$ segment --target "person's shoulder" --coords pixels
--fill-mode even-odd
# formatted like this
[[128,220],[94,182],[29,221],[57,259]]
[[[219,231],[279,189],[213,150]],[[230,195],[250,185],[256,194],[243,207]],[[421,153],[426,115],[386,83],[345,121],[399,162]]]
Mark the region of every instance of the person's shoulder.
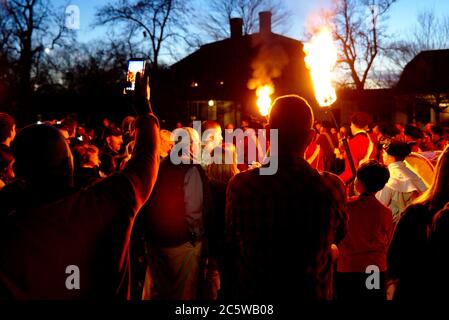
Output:
[[403,213],[401,217],[400,222],[402,221],[402,223],[407,222],[422,220],[426,220],[428,219],[428,215],[427,214],[429,211],[429,203],[416,203],[408,206]]
[[255,169],[250,169],[239,173],[230,179],[229,184],[229,188],[231,189],[240,188],[243,186],[251,184],[258,180],[260,176],[258,173],[259,172],[258,168],[253,168]]
[[341,178],[338,176],[332,173],[326,172],[321,172],[320,174],[324,187],[331,192],[335,196],[339,198],[343,201],[345,201],[346,197],[346,192],[345,185]]
[[436,214],[433,221],[434,225],[439,227],[443,225],[448,226],[449,226],[449,202],[445,207],[438,212]]

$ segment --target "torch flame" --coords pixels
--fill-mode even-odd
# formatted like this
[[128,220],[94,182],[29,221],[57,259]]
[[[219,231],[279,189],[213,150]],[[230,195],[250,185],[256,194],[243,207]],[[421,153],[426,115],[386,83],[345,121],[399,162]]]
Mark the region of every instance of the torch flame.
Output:
[[316,99],[321,107],[326,107],[331,105],[337,100],[336,92],[332,84],[332,72],[337,60],[337,50],[334,44],[331,31],[327,26],[320,29],[317,35],[313,36],[309,43],[304,44],[305,60],[306,65],[310,72],[313,84]]
[[271,96],[274,92],[274,90],[273,86],[268,84],[260,87],[256,90],[257,101],[257,105],[259,109],[260,114],[263,116],[267,116],[269,112],[271,105]]

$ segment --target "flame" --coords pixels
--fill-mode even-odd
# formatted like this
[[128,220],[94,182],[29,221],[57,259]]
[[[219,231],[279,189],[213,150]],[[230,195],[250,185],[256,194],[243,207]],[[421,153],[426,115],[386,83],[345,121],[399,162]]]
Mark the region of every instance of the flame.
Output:
[[272,102],[271,96],[274,92],[274,88],[273,86],[268,84],[257,88],[256,92],[257,100],[257,105],[259,109],[260,114],[263,116],[267,116],[269,112],[271,106],[271,102]]
[[337,100],[336,91],[332,84],[332,71],[337,61],[337,50],[334,44],[331,30],[327,27],[323,27],[311,40],[309,43],[304,44],[305,62],[307,67],[310,71],[316,99],[321,107],[326,107],[332,105]]

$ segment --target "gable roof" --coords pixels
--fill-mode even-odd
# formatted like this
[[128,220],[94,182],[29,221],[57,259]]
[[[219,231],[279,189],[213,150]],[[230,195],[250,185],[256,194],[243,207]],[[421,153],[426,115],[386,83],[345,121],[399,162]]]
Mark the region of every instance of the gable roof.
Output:
[[399,81],[397,87],[400,91],[411,93],[449,93],[449,49],[444,50],[422,51],[413,59],[407,64],[402,73]]

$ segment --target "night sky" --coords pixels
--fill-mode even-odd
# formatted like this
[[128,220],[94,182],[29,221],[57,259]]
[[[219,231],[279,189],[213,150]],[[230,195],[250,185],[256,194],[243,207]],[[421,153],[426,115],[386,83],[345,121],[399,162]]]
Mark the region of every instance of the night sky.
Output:
[[[449,12],[449,0],[428,0],[424,1],[418,0],[398,0],[389,13],[388,30],[392,35],[399,34],[407,34],[416,22],[417,13],[423,10],[433,9],[438,13],[444,13]],[[304,40],[304,33],[306,22],[322,9],[330,8],[333,0],[284,0],[287,5],[293,13],[292,22],[292,27],[286,35],[299,40]],[[59,6],[67,4],[75,4],[79,6],[81,13],[81,28],[78,35],[78,40],[85,42],[98,38],[104,35],[106,29],[102,27],[98,27],[94,29],[91,27],[96,9],[106,3],[110,2],[110,0],[74,0],[67,2],[67,0],[53,0],[54,6]],[[200,9],[202,4],[208,0],[190,0],[196,2]]]

